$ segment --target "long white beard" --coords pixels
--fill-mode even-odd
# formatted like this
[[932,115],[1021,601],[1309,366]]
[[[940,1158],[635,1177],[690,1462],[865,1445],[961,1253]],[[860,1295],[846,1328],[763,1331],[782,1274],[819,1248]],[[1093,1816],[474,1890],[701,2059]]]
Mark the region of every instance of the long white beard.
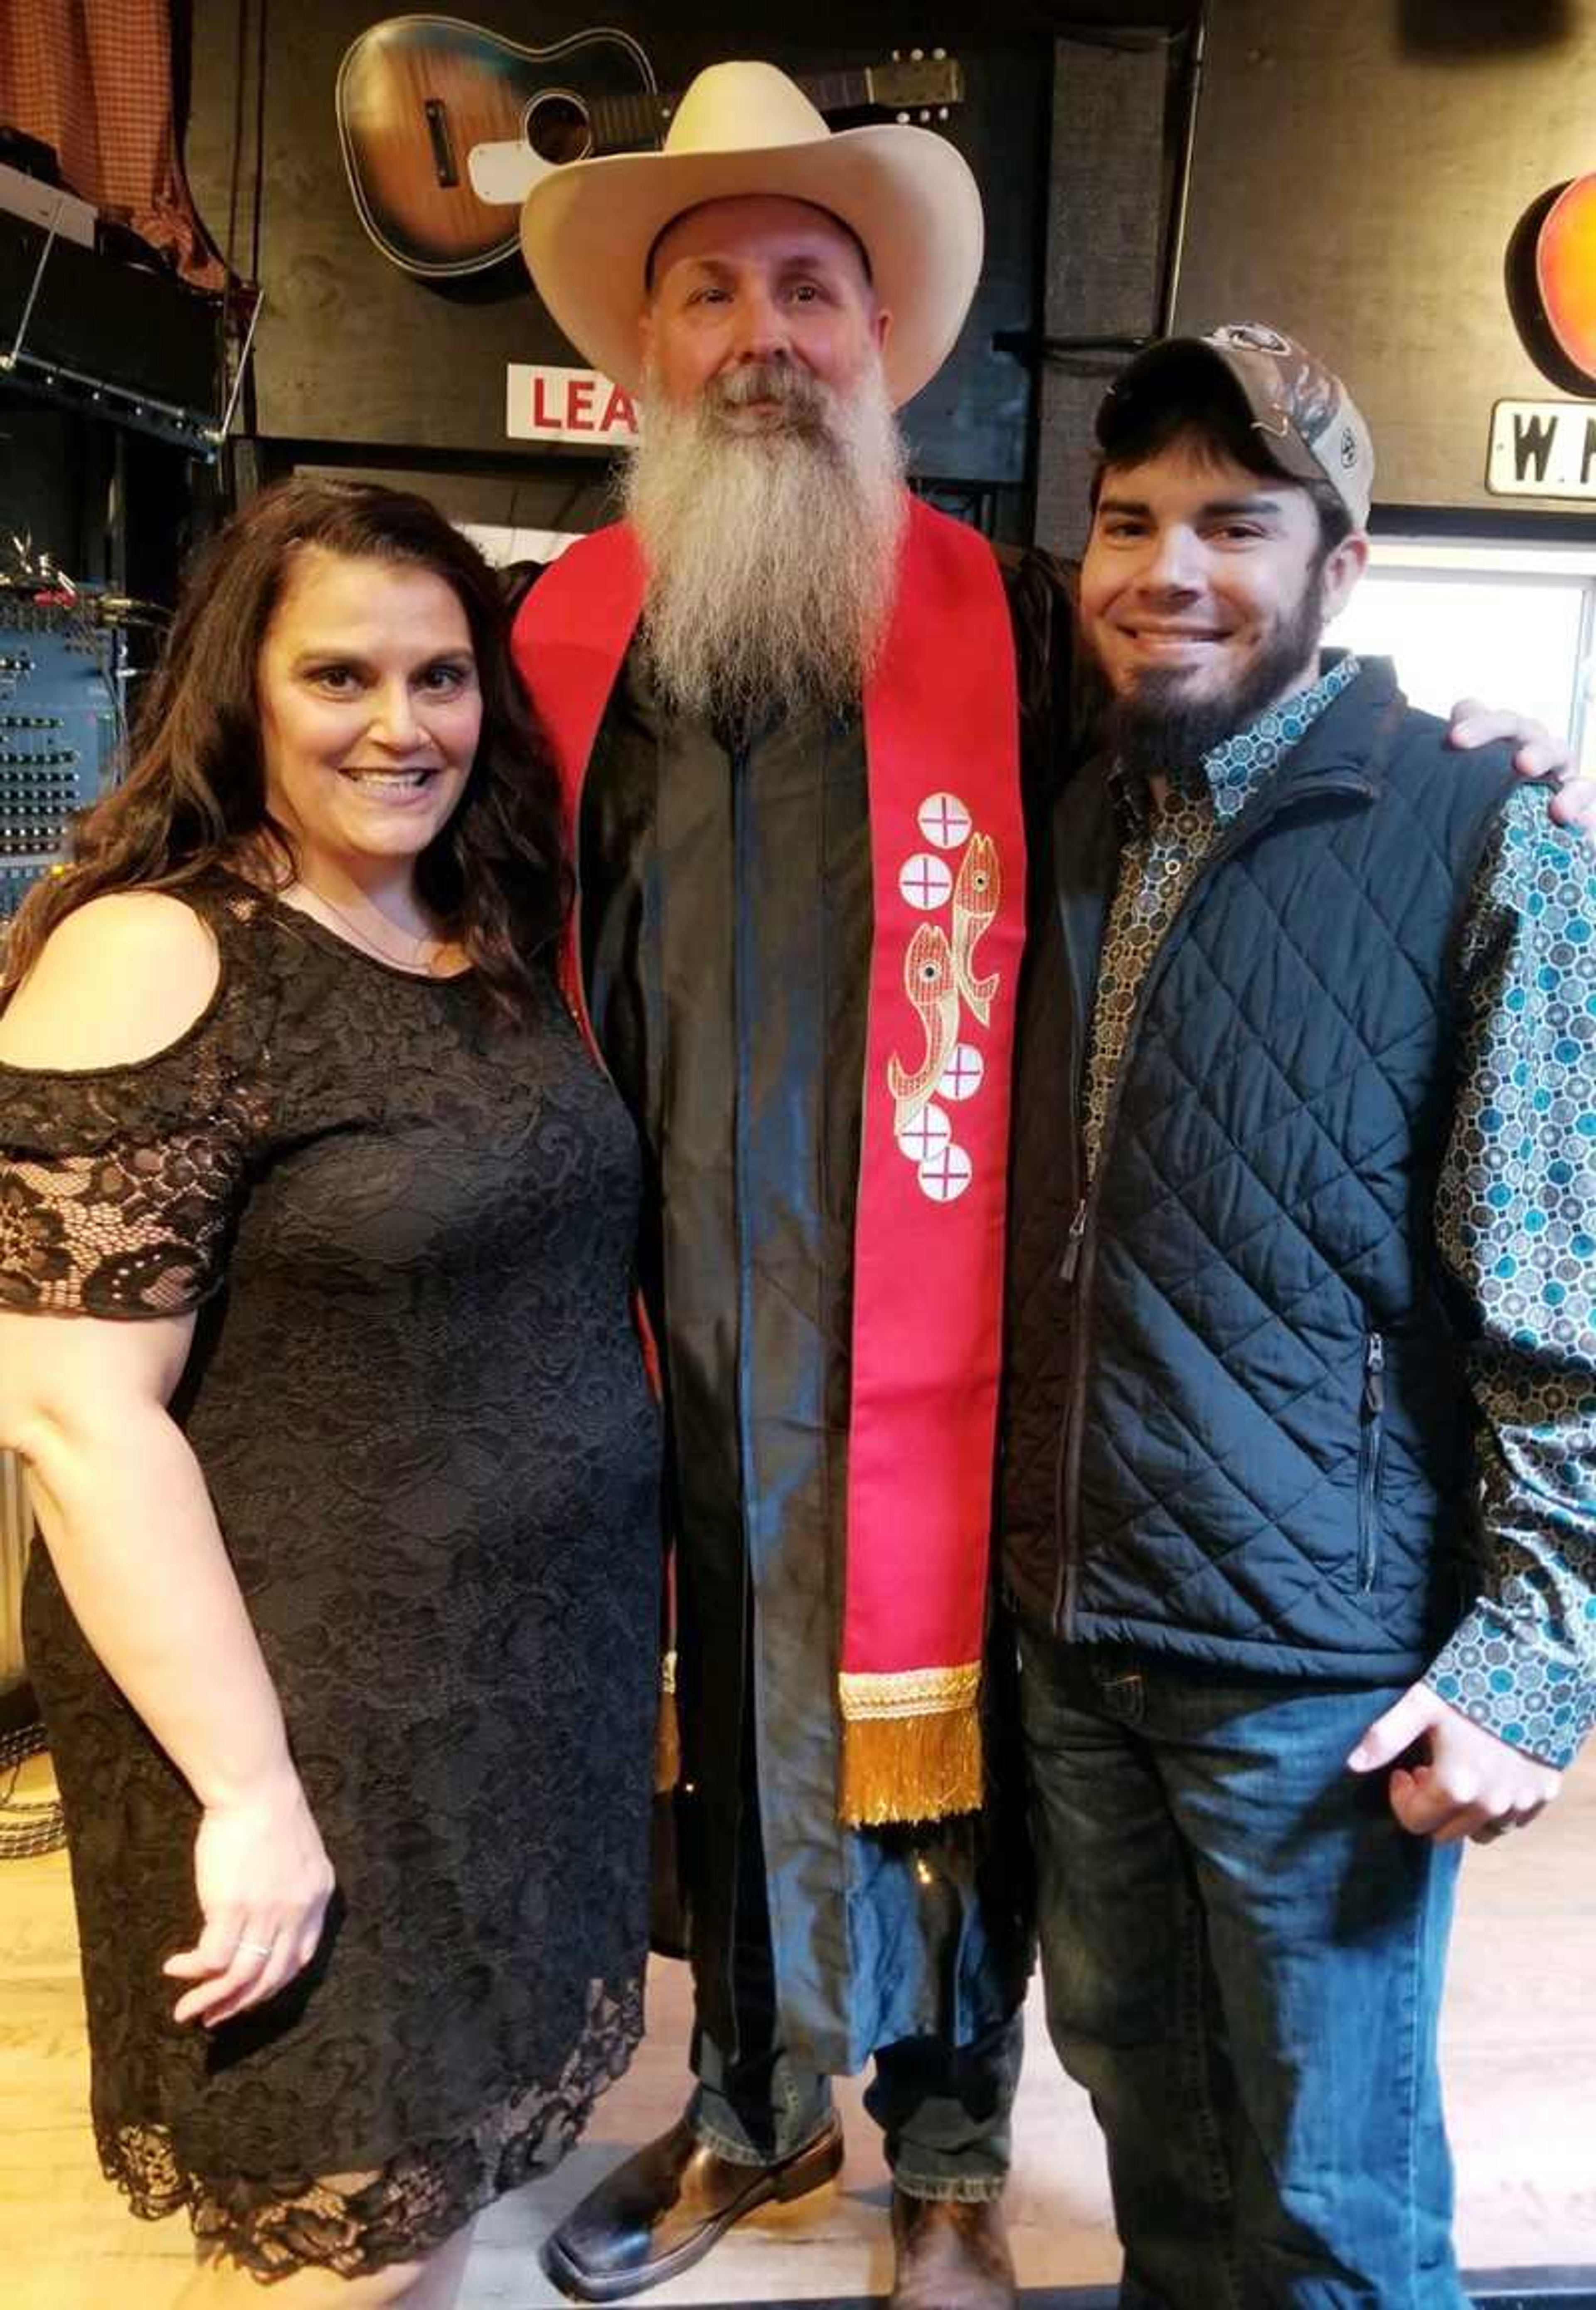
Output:
[[[644,429],[623,480],[625,509],[639,537],[649,570],[642,630],[654,682],[673,708],[708,720],[741,722],[770,708],[814,701],[837,708],[857,699],[884,636],[895,593],[905,518],[905,445],[876,363],[846,400],[788,362],[751,364],[716,378],[686,405],[646,391]],[[781,402],[783,415],[775,424],[742,414],[753,401]]]

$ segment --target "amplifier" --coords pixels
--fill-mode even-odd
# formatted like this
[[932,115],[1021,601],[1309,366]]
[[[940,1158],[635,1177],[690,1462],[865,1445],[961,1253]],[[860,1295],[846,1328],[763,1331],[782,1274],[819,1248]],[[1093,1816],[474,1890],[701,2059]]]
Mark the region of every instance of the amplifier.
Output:
[[120,724],[118,674],[121,641],[117,628],[94,623],[92,601],[44,602],[0,594],[0,923],[10,919],[29,887],[64,854],[70,814],[99,797],[111,777]]
[[[63,851],[70,813],[103,792],[110,774],[120,717],[117,674],[121,638],[117,627],[94,622],[100,609],[95,596],[69,603],[30,597],[25,589],[0,588],[0,927],[10,919],[27,890]],[[20,1620],[22,1586],[31,1524],[19,1465],[10,1453],[0,1453],[0,1697],[24,1677]]]
[[0,208],[0,380],[155,434],[207,457],[215,454],[221,383],[221,300],[191,289],[161,269],[134,265],[49,235],[46,227]]

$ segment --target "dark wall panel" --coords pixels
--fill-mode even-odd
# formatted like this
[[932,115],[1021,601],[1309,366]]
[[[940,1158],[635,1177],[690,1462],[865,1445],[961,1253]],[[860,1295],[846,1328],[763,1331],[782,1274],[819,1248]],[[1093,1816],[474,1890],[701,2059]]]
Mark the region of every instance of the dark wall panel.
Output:
[[1044,326],[1050,350],[1042,368],[1036,530],[1037,543],[1067,556],[1080,553],[1086,537],[1096,411],[1129,342],[1144,338],[1157,329],[1163,270],[1162,202],[1169,45],[1157,37],[1138,44],[1123,39],[1112,44],[1065,39],[1057,43],[1054,60],[1053,157],[1047,224]]
[[178,552],[192,524],[204,519],[207,469],[186,459],[176,447],[8,387],[0,390],[0,574],[25,578],[46,556],[76,583],[158,602],[170,601]]
[[38,553],[48,553],[75,578],[100,574],[87,568],[78,483],[84,422],[74,413],[42,404],[16,391],[0,392],[0,527],[4,533],[0,567],[9,574],[14,556],[8,542],[13,535]]
[[[369,240],[350,195],[337,140],[334,98],[338,63],[351,39],[391,12],[362,0],[273,0],[266,13],[259,111],[265,161],[258,202],[259,274],[267,299],[256,343],[255,427],[268,438],[454,456],[525,456],[505,435],[506,364],[574,358],[533,298],[517,258],[462,284],[424,282],[395,268]],[[976,309],[953,361],[909,412],[919,465],[928,473],[1011,487],[1026,478],[1030,386],[1024,366],[991,348],[993,333],[1035,326],[1047,126],[1046,40],[976,48],[958,39],[972,28],[935,7],[912,12],[914,39],[954,48],[965,68],[970,100],[947,126],[980,177],[988,210],[988,263]],[[196,14],[188,162],[198,201],[214,238],[232,241],[239,270],[250,269],[256,186],[247,161],[256,110],[256,64],[263,0],[210,0]],[[724,12],[703,6],[603,11],[646,47],[663,86],[680,86],[706,61],[750,48],[801,72],[883,60],[905,36],[905,12],[871,6],[814,9],[779,0],[755,33],[728,30]],[[591,13],[565,1],[528,10],[501,3],[467,9],[469,19],[531,44],[584,29]]]
[[[1296,334],[1344,371],[1372,425],[1379,456],[1378,501],[1422,508],[1503,506],[1484,486],[1491,404],[1499,397],[1558,398],[1522,351],[1506,304],[1503,257],[1517,221],[1536,195],[1557,182],[1596,169],[1596,0],[1341,0],[1335,8],[1281,6],[1279,0],[1214,0],[1176,325],[1261,317]],[[1513,502],[1531,522],[1548,508]]]

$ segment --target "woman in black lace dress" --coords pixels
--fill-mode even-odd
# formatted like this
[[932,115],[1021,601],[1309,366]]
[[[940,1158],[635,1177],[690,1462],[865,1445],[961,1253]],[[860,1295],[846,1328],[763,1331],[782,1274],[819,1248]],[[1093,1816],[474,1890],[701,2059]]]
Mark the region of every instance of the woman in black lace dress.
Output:
[[255,500],[213,546],[180,612],[127,781],[85,822],[74,870],[36,897],[13,937],[0,1042],[0,1438],[24,1455],[39,1516],[25,1630],[71,1832],[102,2163],[143,2214],[189,2208],[202,2253],[185,2304],[253,2299],[260,2280],[285,2304],[452,2301],[474,2210],[553,2160],[627,2060],[638,2032],[657,1620],[656,1423],[629,1308],[638,1163],[631,1126],[562,1004],[551,967],[566,893],[556,800],[506,660],[491,573],[429,506],[389,492],[295,481]]

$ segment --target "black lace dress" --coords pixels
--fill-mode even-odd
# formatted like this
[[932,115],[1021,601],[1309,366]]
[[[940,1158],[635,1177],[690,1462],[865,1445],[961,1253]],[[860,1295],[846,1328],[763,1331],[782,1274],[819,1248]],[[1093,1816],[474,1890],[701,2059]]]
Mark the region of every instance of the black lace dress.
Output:
[[198,1309],[191,1354],[172,1408],[202,1465],[339,1884],[317,1960],[273,2002],[213,2031],[174,2025],[161,1959],[195,1939],[193,1796],[80,1637],[42,1546],[30,1566],[24,1636],[67,1811],[92,2049],[94,2122],[104,2167],[146,2216],[188,2205],[196,2228],[265,2279],[315,2263],[351,2275],[427,2251],[488,2199],[550,2164],[579,2132],[596,2093],[623,2069],[639,2033],[657,1641],[657,1426],[629,1307],[639,1165],[632,1128],[551,986],[531,1027],[495,1028],[469,977],[438,983],[384,968],[292,910],[227,880],[197,898],[222,952],[221,985],[201,1020],[170,1049],[142,1064],[93,1074],[0,1070],[0,1305],[117,1319]]

